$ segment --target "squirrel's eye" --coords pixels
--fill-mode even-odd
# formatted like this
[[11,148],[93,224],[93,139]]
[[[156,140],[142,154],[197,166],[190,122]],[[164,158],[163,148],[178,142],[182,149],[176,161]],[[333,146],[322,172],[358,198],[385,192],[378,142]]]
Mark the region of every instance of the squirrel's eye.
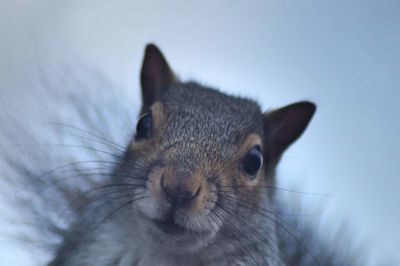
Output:
[[263,163],[263,157],[260,146],[256,146],[251,149],[243,159],[241,163],[241,168],[250,178],[254,179],[256,176],[258,172],[262,167]]
[[136,131],[135,139],[138,140],[138,139],[149,138],[151,134],[153,125],[152,121],[152,117],[150,113],[146,113],[148,114],[144,114],[139,120],[137,124]]

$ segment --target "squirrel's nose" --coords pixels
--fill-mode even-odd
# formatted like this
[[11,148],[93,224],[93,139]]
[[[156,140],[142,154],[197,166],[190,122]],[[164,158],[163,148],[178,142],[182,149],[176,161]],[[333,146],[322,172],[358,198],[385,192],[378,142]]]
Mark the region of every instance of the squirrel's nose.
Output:
[[161,180],[161,187],[166,199],[172,206],[177,207],[181,207],[190,203],[193,202],[198,195],[200,191],[200,186],[199,182],[195,182],[195,181],[188,178],[168,178],[168,176],[163,176]]

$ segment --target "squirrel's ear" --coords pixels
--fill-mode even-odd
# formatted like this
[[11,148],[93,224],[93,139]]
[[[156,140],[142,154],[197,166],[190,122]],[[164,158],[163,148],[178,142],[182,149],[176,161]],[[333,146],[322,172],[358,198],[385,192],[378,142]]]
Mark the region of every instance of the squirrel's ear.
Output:
[[275,165],[279,160],[281,155],[296,139],[300,137],[308,125],[316,110],[316,105],[310,102],[303,101],[289,105],[285,107],[269,112],[264,113],[263,118],[263,123],[265,139],[265,155],[268,162]]
[[146,47],[142,66],[141,73],[142,101],[142,112],[150,107],[163,93],[170,86],[177,81],[173,72],[170,68],[168,64],[161,51],[153,44],[148,44]]

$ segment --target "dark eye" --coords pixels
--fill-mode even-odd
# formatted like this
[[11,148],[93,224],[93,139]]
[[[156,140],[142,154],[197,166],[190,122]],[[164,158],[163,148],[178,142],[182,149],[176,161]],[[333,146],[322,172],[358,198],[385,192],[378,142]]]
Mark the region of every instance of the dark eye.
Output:
[[255,146],[249,151],[243,159],[241,165],[242,170],[251,178],[255,178],[258,172],[262,167],[263,163],[263,157],[262,155],[260,146]]
[[135,138],[136,140],[140,139],[149,138],[151,135],[153,126],[152,119],[152,115],[149,113],[145,114],[139,119],[136,129],[136,134]]

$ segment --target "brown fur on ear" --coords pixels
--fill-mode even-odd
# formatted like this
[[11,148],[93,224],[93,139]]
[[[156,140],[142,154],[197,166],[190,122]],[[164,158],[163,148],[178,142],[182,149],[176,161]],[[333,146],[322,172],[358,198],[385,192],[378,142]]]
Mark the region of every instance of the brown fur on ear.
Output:
[[265,147],[264,154],[267,164],[274,166],[278,162],[282,154],[294,141],[300,137],[308,125],[316,110],[316,105],[310,102],[304,101],[289,105],[285,107],[269,112],[264,113],[263,118],[263,122],[265,142]]
[[177,81],[173,72],[170,68],[165,58],[159,48],[153,44],[148,44],[146,47],[142,66],[141,73],[142,101],[142,108],[141,113],[145,112],[164,92],[170,86]]

